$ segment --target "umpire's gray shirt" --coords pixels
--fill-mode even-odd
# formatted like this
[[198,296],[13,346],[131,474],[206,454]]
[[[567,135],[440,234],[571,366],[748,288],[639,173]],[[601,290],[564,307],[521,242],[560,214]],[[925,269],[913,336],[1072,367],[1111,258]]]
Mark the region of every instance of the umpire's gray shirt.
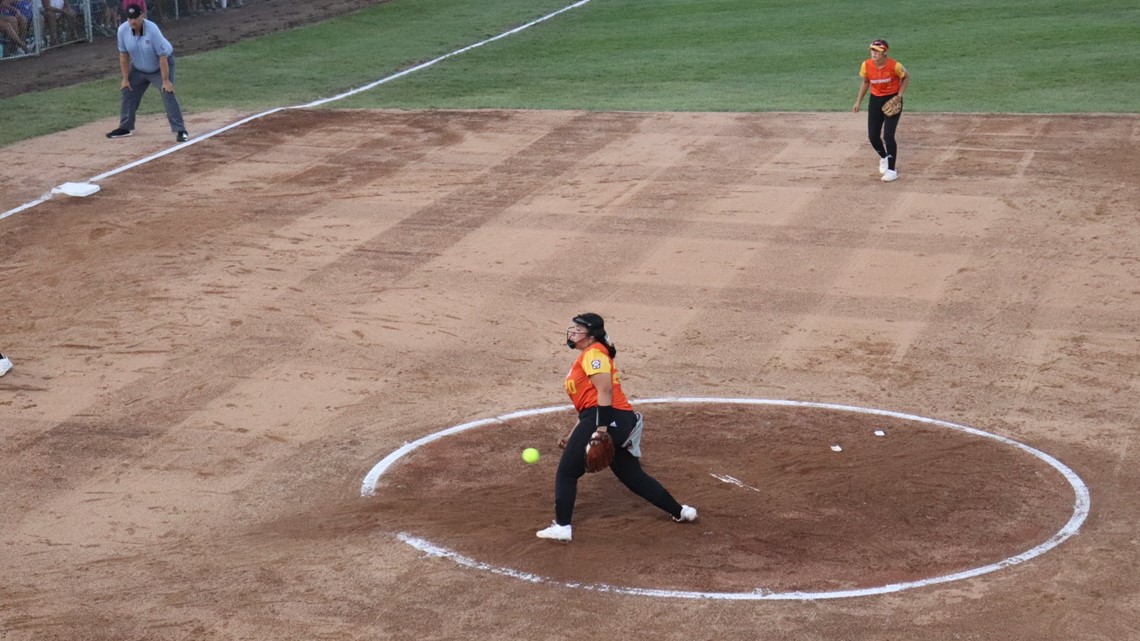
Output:
[[160,71],[158,58],[173,55],[173,48],[170,42],[165,38],[157,25],[149,20],[142,20],[142,35],[135,36],[128,21],[123,22],[118,29],[117,36],[119,52],[130,56],[132,66],[140,71],[147,73],[154,73]]

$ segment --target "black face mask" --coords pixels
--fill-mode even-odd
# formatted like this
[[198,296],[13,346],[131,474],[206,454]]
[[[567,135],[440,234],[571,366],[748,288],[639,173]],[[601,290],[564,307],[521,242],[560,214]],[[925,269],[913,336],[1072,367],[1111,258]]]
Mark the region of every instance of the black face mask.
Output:
[[[570,337],[569,328],[566,341],[567,346],[571,349],[576,349],[576,341]],[[587,331],[585,337],[589,337],[592,335],[590,330],[586,327]],[[580,327],[584,327],[583,325],[576,323]]]

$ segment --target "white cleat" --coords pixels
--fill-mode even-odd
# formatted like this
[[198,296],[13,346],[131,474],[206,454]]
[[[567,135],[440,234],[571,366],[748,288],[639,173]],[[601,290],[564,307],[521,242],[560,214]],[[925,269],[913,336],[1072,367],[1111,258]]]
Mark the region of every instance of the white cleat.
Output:
[[9,358],[0,353],[0,376],[2,376],[12,369],[13,365]]
[[568,524],[566,525],[560,525],[553,521],[552,524],[546,528],[537,532],[536,535],[539,538],[559,541],[570,542],[572,539],[572,526]]
[[682,506],[679,518],[674,518],[675,521],[680,522],[692,522],[696,520],[698,516],[697,510],[693,507],[685,505]]
[[884,182],[890,182],[894,181],[898,179],[898,175],[897,171],[888,169],[882,176],[881,180]]
[[880,158],[879,165],[879,172],[881,175],[886,173],[889,169],[889,157]]

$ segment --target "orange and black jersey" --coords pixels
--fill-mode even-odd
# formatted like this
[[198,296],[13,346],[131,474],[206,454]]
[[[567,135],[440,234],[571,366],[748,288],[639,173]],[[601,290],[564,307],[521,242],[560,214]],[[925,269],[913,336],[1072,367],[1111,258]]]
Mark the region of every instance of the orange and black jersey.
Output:
[[609,373],[611,377],[613,390],[612,399],[612,407],[616,410],[632,410],[632,406],[621,389],[620,376],[616,365],[603,344],[596,343],[584,349],[572,366],[565,380],[565,388],[578,412],[598,405],[597,391],[589,379],[592,374]]
[[901,85],[901,80],[907,76],[906,68],[899,62],[888,57],[885,66],[880,69],[871,58],[863,62],[859,73],[861,77],[870,83],[870,88],[872,96],[888,96],[898,93]]

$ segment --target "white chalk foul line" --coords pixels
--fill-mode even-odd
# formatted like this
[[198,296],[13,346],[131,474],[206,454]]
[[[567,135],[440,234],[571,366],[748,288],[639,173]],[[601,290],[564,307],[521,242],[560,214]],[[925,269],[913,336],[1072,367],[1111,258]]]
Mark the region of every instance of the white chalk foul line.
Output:
[[490,43],[517,33],[571,10],[587,4],[590,0],[581,0],[563,8],[490,38],[467,46],[405,70],[336,96],[330,98],[317,100],[294,108],[309,108],[318,106],[363,92],[385,83],[426,68],[451,57],[456,56]]
[[[529,22],[489,38],[461,48],[410,68],[390,75],[365,85],[328,98],[320,99],[303,104],[276,108],[249,116],[237,122],[195,137],[188,141],[90,178],[86,182],[93,183],[145,164],[244,124],[286,109],[306,109],[320,106],[362,93],[383,84],[429,67],[447,59],[515,34],[586,4],[591,0],[580,0],[569,5]],[[34,207],[52,198],[51,190],[41,197],[0,214],[0,220]]]
[[[510,568],[496,566],[475,560],[421,538],[405,533],[398,533],[399,540],[431,556],[448,559],[462,566],[526,581],[569,588],[629,595],[672,598],[726,600],[819,600],[847,598],[885,594],[972,578],[1026,562],[1052,549],[1077,533],[1087,518],[1090,507],[1090,495],[1087,486],[1075,472],[1052,456],[1020,442],[964,425],[898,412],[845,405],[774,399],[665,397],[634,402],[638,405],[663,404],[741,404],[823,409],[890,417],[942,427],[994,440],[1019,449],[1041,460],[1061,473],[1074,491],[1075,498],[1072,515],[1065,525],[1046,541],[1031,549],[998,562],[960,572],[908,582],[902,582],[860,589],[812,592],[803,591],[777,592],[762,588],[741,592],[713,592],[642,588],[567,582]],[[398,459],[422,445],[456,433],[494,423],[504,423],[513,419],[573,409],[568,405],[519,411],[497,417],[470,422],[443,430],[406,444],[376,464],[365,477],[361,490],[362,496],[374,496],[380,476]]]

